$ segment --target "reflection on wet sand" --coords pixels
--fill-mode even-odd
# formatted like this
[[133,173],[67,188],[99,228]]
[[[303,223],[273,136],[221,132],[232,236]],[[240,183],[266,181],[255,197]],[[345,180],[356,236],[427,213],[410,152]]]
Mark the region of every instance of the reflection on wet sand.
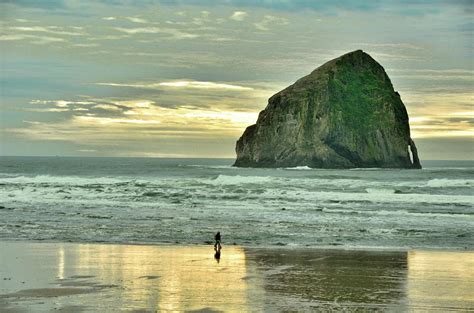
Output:
[[436,309],[443,311],[448,311],[454,308],[460,308],[464,311],[470,309],[474,309],[474,252],[456,253],[449,253],[437,251],[409,251],[407,256],[408,262],[408,271],[406,287],[406,292],[408,297],[408,301],[411,307],[426,311]]
[[[105,282],[121,282],[122,288],[120,297],[123,302],[122,308],[132,309],[145,307],[167,311],[178,311],[202,309],[207,307],[216,310],[226,310],[239,311],[247,308],[247,283],[240,278],[246,276],[245,253],[240,247],[226,247],[219,264],[212,258],[214,250],[209,247],[164,247],[142,246],[80,245],[77,250],[79,263],[77,267],[87,269],[100,264],[100,271],[92,270],[98,280]],[[223,300],[232,299],[227,303]]]
[[251,250],[247,252],[247,258],[258,265],[259,271],[264,278],[264,288],[273,302],[266,305],[287,310],[325,310],[349,308],[353,310],[362,309],[393,309],[403,307],[404,291],[404,283],[406,275],[406,252],[375,252],[328,250],[295,250],[281,249],[279,250]]
[[246,249],[239,247],[224,247],[217,263],[213,246],[148,246],[48,243],[0,242],[0,306],[12,311],[19,309],[27,312],[50,311],[57,309],[88,312],[130,310],[161,311],[196,311],[200,310],[234,312],[261,311],[368,310],[388,310],[393,311],[417,309],[466,309],[474,307],[473,253],[451,252],[427,252],[423,251],[403,252],[348,251],[340,250]]
[[[123,310],[179,311],[208,310],[240,312],[249,311],[248,294],[251,289],[243,278],[247,275],[245,251],[239,247],[225,247],[221,253],[219,263],[214,260],[214,247],[108,245],[88,244],[65,244],[0,242],[2,252],[0,260],[0,306],[15,308],[33,308],[40,297],[41,307],[50,310],[74,306],[77,309],[94,312],[103,309],[116,311]],[[13,282],[24,279],[28,284],[17,285],[1,279],[13,275]],[[39,277],[42,283],[36,284]]]
[[396,252],[383,251],[299,250],[280,249],[266,250],[252,250],[246,251],[249,268],[257,264],[260,281],[264,282],[263,288],[266,292],[265,307],[272,307],[285,310],[322,310],[347,309],[351,311],[371,309],[375,310],[404,311],[410,310],[419,311],[438,311],[443,312],[455,310],[467,311],[474,310],[474,252],[420,251]]

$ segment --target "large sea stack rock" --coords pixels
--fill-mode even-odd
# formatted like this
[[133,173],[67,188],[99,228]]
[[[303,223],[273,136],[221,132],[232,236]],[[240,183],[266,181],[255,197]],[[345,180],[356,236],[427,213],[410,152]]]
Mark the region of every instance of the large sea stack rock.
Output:
[[357,50],[330,61],[271,97],[266,108],[260,113],[256,124],[248,127],[236,144],[237,159],[234,165],[241,167],[283,167],[306,166],[317,168],[362,168],[372,167],[395,168],[421,168],[415,145],[410,135],[408,114],[399,94],[395,90],[383,67],[364,51]]

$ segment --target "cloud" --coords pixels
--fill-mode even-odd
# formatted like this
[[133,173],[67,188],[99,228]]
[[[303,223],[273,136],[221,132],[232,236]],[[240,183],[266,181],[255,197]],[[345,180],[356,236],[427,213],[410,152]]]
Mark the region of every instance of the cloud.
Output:
[[79,149],[77,150],[78,152],[87,153],[95,152],[98,150],[92,149]]
[[0,4],[10,4],[18,6],[30,7],[35,8],[39,8],[48,10],[52,10],[65,8],[66,4],[66,0],[46,0],[42,1],[28,0],[1,0]]
[[392,77],[411,79],[423,80],[434,81],[449,81],[451,82],[455,80],[474,81],[474,76],[470,75],[428,75],[412,74],[400,75],[396,74],[391,76],[394,76]]
[[[205,110],[193,107],[167,108],[152,106],[143,107],[135,106],[129,110],[134,114],[124,114],[115,117],[86,114],[82,115],[74,115],[62,121],[52,122],[25,121],[25,126],[20,128],[10,128],[6,131],[31,140],[71,142],[93,148],[94,149],[109,145],[119,144],[123,147],[132,144],[139,143],[142,148],[152,143],[161,142],[170,140],[181,146],[186,142],[194,142],[194,144],[210,140],[214,141],[227,142],[232,145],[235,140],[247,125],[254,123],[257,117],[257,112],[245,112],[209,109]],[[134,102],[141,102],[141,100],[134,100],[129,102],[130,106]]]
[[[410,119],[409,119],[412,136],[415,138],[470,137],[474,137],[474,117],[472,113],[472,101],[474,94],[470,93],[452,92],[448,93],[444,92],[421,92],[402,92],[403,101],[407,106],[409,113]],[[445,70],[449,72],[455,70]],[[435,70],[426,70],[429,71],[437,71]]]
[[102,17],[102,20],[111,21],[115,21],[119,19],[124,19],[134,23],[143,24],[144,24],[148,23],[148,19],[147,21],[146,19],[134,16],[127,16],[123,17],[119,16],[108,16],[106,17]]
[[181,31],[177,29],[171,28],[165,28],[157,27],[153,26],[153,27],[128,28],[120,27],[114,27],[113,29],[117,31],[129,34],[156,34],[160,33],[168,35],[172,38],[177,39],[191,39],[200,37],[200,35]]
[[74,44],[75,47],[87,48],[90,47],[96,47],[100,45],[96,43],[77,43],[79,44]]
[[[119,141],[134,142],[130,137],[134,134],[143,141],[137,141],[136,146],[148,146],[149,141],[140,134],[151,132],[155,141],[166,140],[172,136],[196,137],[194,143],[201,142],[198,134],[211,139],[211,128],[219,134],[229,127],[234,135],[226,133],[225,140],[234,141],[246,126],[236,121],[252,122],[251,117],[264,108],[268,97],[325,62],[358,46],[365,47],[385,67],[408,107],[415,136],[441,136],[443,131],[450,131],[450,136],[463,135],[472,121],[464,113],[472,110],[473,96],[465,93],[471,89],[474,76],[472,69],[472,44],[458,29],[472,30],[472,24],[455,4],[419,1],[410,5],[419,12],[432,6],[447,8],[444,12],[423,16],[403,16],[393,8],[406,6],[406,1],[362,2],[332,0],[308,1],[227,0],[218,5],[208,0],[166,1],[182,5],[175,6],[150,0],[56,1],[54,5],[47,5],[51,1],[13,0],[5,6],[7,14],[2,22],[1,43],[5,47],[4,74],[1,80],[10,108],[2,109],[0,114],[12,109],[14,117],[1,127],[27,128],[48,138],[48,131],[60,138],[70,138],[74,132],[80,133],[81,142],[87,142],[87,137],[99,142],[119,145]],[[191,140],[176,143],[173,149],[184,151]],[[21,119],[43,121],[44,125],[22,124]],[[54,99],[47,103],[27,103],[33,98]],[[81,148],[57,144],[58,152]],[[17,146],[26,151],[29,142],[18,140]],[[152,118],[162,124],[139,124]],[[447,93],[427,91],[435,87],[442,88]],[[44,8],[17,8],[13,2],[26,6]],[[76,116],[90,116],[81,120]],[[107,136],[99,138],[103,130]],[[190,124],[182,126],[180,120]]]
[[82,36],[86,34],[83,32],[71,31],[67,31],[64,27],[54,26],[35,26],[23,27],[17,26],[15,27],[9,27],[8,29],[15,32],[40,32],[57,35],[76,36]]
[[450,138],[454,137],[467,138],[474,138],[474,128],[465,129],[461,126],[457,125],[449,125],[441,126],[437,125],[435,126],[416,126],[412,127],[412,138],[418,139],[419,138]]
[[420,50],[424,48],[420,46],[415,44],[407,43],[355,43],[352,45],[365,47],[382,48],[387,48],[391,49],[395,48],[396,49],[403,49]]
[[[469,137],[474,138],[474,119],[472,115],[453,115],[433,115],[410,117],[410,127],[413,138],[426,138],[449,137]],[[465,112],[455,112],[463,114]]]
[[[118,101],[107,99],[99,99],[87,98],[87,100],[38,100],[40,99],[31,100],[30,103],[34,107],[28,107],[22,110],[24,111],[35,112],[46,112],[55,113],[66,112],[71,113],[65,116],[70,116],[74,115],[76,116],[83,115],[85,111],[87,114],[91,114],[103,116],[115,115],[114,116],[120,115],[125,111],[134,108],[135,103],[139,107],[143,107],[149,103],[153,103],[146,100],[140,102]],[[37,107],[41,105],[41,109]]]
[[[181,93],[171,98],[167,96],[156,98],[160,105],[153,101],[139,98],[130,100],[88,99],[82,101],[68,100],[32,100],[30,104],[54,106],[50,108],[32,108],[28,110],[36,112],[65,113],[69,112],[68,119],[62,122],[45,123],[37,122],[28,122],[26,127],[10,129],[10,132],[36,140],[56,140],[77,142],[81,144],[105,144],[118,141],[129,142],[142,139],[142,144],[150,138],[177,138],[197,141],[214,136],[221,138],[236,139],[246,127],[256,121],[259,108],[246,108],[242,105],[246,99],[240,96],[233,98],[228,93],[228,84],[215,83],[214,88],[226,90],[225,96],[213,98],[203,98],[198,94],[186,99]],[[407,95],[406,101],[411,109],[410,118],[411,131],[414,138],[465,138],[474,135],[474,115],[469,109],[472,95],[468,94],[457,99],[453,94],[419,94],[417,95]],[[170,85],[166,83],[165,88],[189,89],[189,85],[180,83]],[[166,107],[161,104],[178,100],[184,102],[179,105]],[[445,102],[444,110],[434,101]],[[250,102],[261,102],[256,97]],[[438,111],[433,111],[431,107],[438,107]],[[150,137],[142,137],[144,131]],[[446,103],[447,99],[451,99],[451,103]],[[228,105],[227,101],[236,101]],[[206,90],[199,87],[195,90]]]
[[390,72],[392,77],[433,81],[474,81],[474,70],[462,69],[389,69],[386,71]]
[[[426,90],[411,90],[401,91],[400,93],[405,104],[409,107],[409,111],[413,112],[416,115],[429,115],[433,114],[442,115],[448,115],[453,112],[463,112],[472,110],[472,106],[474,95],[471,91],[467,92],[458,91],[454,90],[449,92],[443,90],[439,91],[432,89]],[[436,107],[436,111],[432,109]]]
[[163,89],[163,87],[177,88],[192,89],[211,89],[230,90],[243,91],[250,90],[254,90],[253,88],[244,86],[229,84],[225,83],[221,83],[201,81],[176,80],[178,81],[170,81],[155,83],[144,83],[130,84],[108,83],[97,83],[97,85],[120,87],[142,88],[147,89]]
[[248,15],[248,13],[244,11],[235,11],[229,18],[236,21],[241,21],[245,20]]
[[153,65],[162,67],[183,68],[190,69],[195,68],[202,65],[211,66],[220,66],[226,63],[227,59],[225,56],[218,56],[213,53],[206,52],[204,53],[197,52],[193,53],[193,57],[191,59],[186,51],[179,51],[174,53],[170,52],[151,52],[135,51],[133,52],[124,52],[123,55],[128,56],[138,57],[142,60],[148,59],[153,60]]
[[0,41],[27,41],[30,43],[40,45],[49,44],[54,43],[65,42],[67,41],[63,38],[47,36],[42,36],[23,34],[15,34],[17,35],[10,34],[12,35],[0,35]]
[[468,75],[470,76],[474,75],[474,70],[464,69],[388,69],[393,72],[417,73],[425,74],[446,75]]
[[25,41],[37,45],[42,45],[54,43],[64,42],[68,41],[63,36],[70,37],[83,36],[87,34],[82,31],[82,27],[72,26],[68,27],[54,26],[12,26],[8,27],[4,27],[4,33],[0,35],[0,41]]
[[[179,90],[210,91],[207,97],[202,98],[203,94],[196,94],[191,97],[184,97],[174,92],[158,99],[159,105],[154,101],[140,98],[126,100],[114,99],[89,98],[78,100],[31,100],[30,104],[43,111],[59,114],[50,122],[36,121],[25,121],[21,127],[12,127],[4,130],[8,133],[27,140],[68,142],[79,145],[87,150],[103,151],[105,147],[117,146],[117,151],[106,150],[108,155],[131,155],[127,152],[133,151],[138,156],[143,156],[147,153],[164,153],[201,156],[206,156],[212,153],[216,156],[231,156],[236,139],[247,126],[254,123],[257,118],[257,111],[245,109],[245,97],[229,95],[229,86],[233,90],[237,85],[218,83],[211,84],[214,89],[207,89],[209,84],[197,84],[198,89],[182,83],[167,84],[162,88],[170,88]],[[179,105],[166,107],[167,101],[184,101]],[[222,96],[212,96],[218,89],[224,92]],[[186,151],[192,146],[197,146],[192,152]],[[226,105],[229,100],[239,104]]]
[[165,82],[159,83],[160,86],[180,88],[188,88],[209,89],[215,89],[238,90],[253,90],[253,88],[236,85],[227,84],[201,81],[174,81],[170,82]]
[[128,20],[134,23],[145,24],[149,22],[145,19],[136,17],[124,17]]
[[[271,10],[290,11],[294,12],[311,10],[328,14],[334,14],[341,11],[364,12],[371,12],[379,10],[394,12],[398,14],[409,14],[415,16],[420,16],[445,10],[450,7],[459,8],[459,12],[472,13],[472,1],[468,0],[450,1],[445,0],[417,1],[413,3],[401,0],[389,1],[357,1],[335,0],[320,0],[316,1],[306,0],[295,1],[283,0],[228,0],[218,2],[221,6],[262,8]],[[133,8],[146,9],[158,5],[179,7],[185,4],[191,6],[212,7],[216,5],[216,0],[142,0],[138,1],[130,0],[106,0],[101,3],[111,8],[129,7]],[[81,7],[96,4],[96,1],[46,0],[3,0],[3,4],[36,8],[53,11],[62,10],[68,10],[77,9],[80,3]],[[180,11],[175,14],[185,12]]]
[[390,53],[374,52],[370,52],[370,55],[376,58],[386,60],[395,60],[412,61],[421,60],[422,58],[418,53],[417,55],[402,53]]
[[117,31],[122,32],[129,34],[154,34],[159,33],[164,31],[161,28],[157,27],[150,27],[132,28],[114,27],[113,29]]
[[254,23],[254,25],[258,30],[263,31],[269,31],[271,26],[288,25],[289,23],[288,19],[284,17],[275,16],[271,15],[265,15],[261,21],[260,22]]
[[69,106],[84,105],[91,105],[96,103],[92,101],[77,101],[57,100],[43,100],[35,99],[30,101],[30,104],[38,105],[52,105],[56,107],[63,108],[65,108]]
[[474,111],[468,111],[466,112],[452,112],[451,115],[455,116],[470,117],[474,117]]
[[[268,85],[261,82],[249,82],[245,85],[231,82],[207,82],[187,80],[151,82],[122,83],[106,82],[96,84],[100,86],[109,87],[109,92],[113,92],[111,88],[125,88],[117,92],[125,95],[125,99],[117,100],[107,100],[109,104],[120,105],[126,107],[142,105],[143,106],[157,106],[169,108],[190,107],[205,109],[214,109],[247,112],[253,112],[258,108],[262,108],[265,104],[268,98],[276,90],[272,85]],[[139,103],[134,99],[143,99]],[[132,100],[132,105],[126,102]],[[131,114],[129,111],[124,114]]]
[[100,104],[92,107],[94,109],[100,109],[104,110],[109,111],[121,112],[123,109],[114,105],[106,104]]
[[67,112],[70,110],[67,108],[25,108],[27,109],[22,109],[22,111],[32,112],[45,113],[56,113],[63,112]]
[[96,125],[122,124],[131,124],[150,125],[154,125],[161,124],[161,121],[148,119],[148,120],[143,119],[139,119],[117,118],[101,117],[89,116],[78,116],[74,118],[83,121],[91,122]]

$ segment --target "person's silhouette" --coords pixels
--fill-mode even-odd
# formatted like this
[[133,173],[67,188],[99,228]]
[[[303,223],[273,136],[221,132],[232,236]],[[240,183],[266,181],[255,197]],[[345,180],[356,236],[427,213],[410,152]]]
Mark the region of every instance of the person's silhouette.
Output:
[[216,251],[218,249],[220,252],[221,246],[221,236],[220,232],[217,232],[215,235],[215,243],[214,247]]

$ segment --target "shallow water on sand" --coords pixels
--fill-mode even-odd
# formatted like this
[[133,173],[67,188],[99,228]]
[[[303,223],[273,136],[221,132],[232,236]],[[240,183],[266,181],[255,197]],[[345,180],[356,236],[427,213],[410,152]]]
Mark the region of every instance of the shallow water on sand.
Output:
[[391,252],[387,251],[358,251],[307,249],[259,249],[224,245],[219,263],[215,260],[212,246],[148,246],[54,243],[0,242],[0,308],[13,312],[49,312],[56,310],[69,312],[130,311],[136,310],[155,311],[257,312],[294,311],[302,312],[343,310],[354,311],[445,311],[474,309],[474,254],[466,252],[428,251]]
[[474,162],[425,161],[423,170],[359,169],[351,170],[321,170],[305,168],[255,169],[242,169],[231,167],[232,160],[224,159],[61,158],[0,157],[0,239],[90,242],[203,244],[218,230],[222,232],[224,242],[247,246],[313,246],[324,247],[405,249],[410,248],[457,249],[474,250]]

